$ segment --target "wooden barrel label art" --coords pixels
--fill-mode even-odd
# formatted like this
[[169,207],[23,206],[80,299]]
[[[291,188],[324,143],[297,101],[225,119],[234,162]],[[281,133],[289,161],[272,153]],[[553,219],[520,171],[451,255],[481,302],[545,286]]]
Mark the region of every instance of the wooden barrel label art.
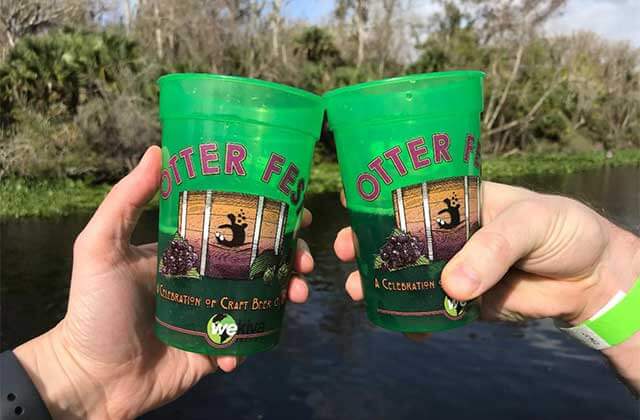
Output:
[[209,191],[185,191],[179,193],[178,216],[178,235],[187,242],[195,255],[195,268],[198,275],[216,278],[247,280],[253,277],[251,273],[252,266],[260,256],[268,255],[273,259],[277,259],[283,253],[284,234],[288,212],[288,207],[285,203],[249,194]]
[[468,239],[480,226],[479,177],[465,176],[417,184],[397,189],[392,192],[396,229],[392,232],[376,257],[376,268],[392,271],[416,265],[427,265],[431,261],[447,260],[460,250]]

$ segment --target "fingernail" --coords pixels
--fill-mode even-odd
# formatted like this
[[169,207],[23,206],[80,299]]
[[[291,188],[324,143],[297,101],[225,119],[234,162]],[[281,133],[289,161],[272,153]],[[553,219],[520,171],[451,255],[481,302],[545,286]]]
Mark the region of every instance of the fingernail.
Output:
[[306,241],[300,239],[299,241],[298,239],[298,251],[302,251],[302,255],[301,259],[303,264],[313,265],[314,261],[307,243],[306,242]]
[[228,365],[228,370],[225,370],[225,373],[229,373],[233,371],[237,366],[237,361],[235,357],[233,358],[232,358],[230,362],[231,362],[229,366]]
[[462,299],[470,299],[480,286],[480,280],[476,272],[462,265],[460,265],[453,270],[446,278],[447,288],[454,292],[455,296],[452,297]]
[[307,243],[302,239],[298,239],[297,244],[298,249],[302,250],[303,251],[310,252],[310,250]]
[[305,252],[303,255],[303,259],[304,259],[306,264],[312,266],[313,266],[314,262],[312,255],[308,252]]
[[148,156],[150,151],[153,146],[149,146],[145,151],[139,160],[136,166],[135,166],[136,168],[141,166]]
[[297,289],[299,289],[293,293],[300,294],[304,294],[305,292],[309,293],[308,288],[304,282],[305,281],[300,282],[296,281],[293,287]]

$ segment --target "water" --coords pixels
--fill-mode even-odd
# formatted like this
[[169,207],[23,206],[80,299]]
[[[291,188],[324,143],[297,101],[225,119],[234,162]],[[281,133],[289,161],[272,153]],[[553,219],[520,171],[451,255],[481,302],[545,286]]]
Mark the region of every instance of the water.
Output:
[[[251,357],[233,374],[216,373],[202,380],[195,388],[173,403],[145,416],[147,420],[168,419],[402,419],[574,419],[640,419],[640,409],[623,386],[615,379],[605,362],[597,353],[579,345],[555,330],[549,321],[530,322],[525,326],[479,323],[460,329],[437,334],[425,343],[411,342],[399,334],[373,327],[366,319],[363,305],[349,301],[343,289],[343,281],[354,266],[339,263],[331,251],[335,233],[348,222],[346,214],[340,207],[334,194],[313,197],[307,204],[316,213],[313,227],[304,233],[315,255],[317,270],[310,277],[311,295],[309,304],[287,307],[287,324],[281,346],[275,351]],[[51,328],[65,313],[73,240],[89,216],[74,216],[55,220],[19,220],[1,225],[1,348],[10,348]],[[564,193],[588,202],[617,223],[640,233],[640,168],[618,168],[557,177],[530,177],[516,182],[542,190]],[[148,211],[142,218],[134,238],[137,243],[155,240],[157,213]]]

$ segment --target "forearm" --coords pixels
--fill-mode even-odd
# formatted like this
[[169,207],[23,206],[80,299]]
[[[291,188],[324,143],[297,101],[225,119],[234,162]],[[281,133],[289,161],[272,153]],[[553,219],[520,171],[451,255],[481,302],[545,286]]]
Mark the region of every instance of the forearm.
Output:
[[[608,251],[607,259],[608,263],[602,271],[603,283],[607,285],[606,295],[609,300],[617,290],[628,291],[640,278],[640,238],[617,227],[613,227],[610,245]],[[626,382],[637,398],[640,394],[640,331],[633,336],[623,343],[605,350],[603,352],[619,375],[622,380]]]
[[102,403],[103,399],[98,387],[91,383],[91,379],[80,369],[69,352],[65,348],[58,326],[44,334],[29,341],[14,349],[14,353],[28,374],[46,405],[53,419],[71,419],[104,418],[109,417]]

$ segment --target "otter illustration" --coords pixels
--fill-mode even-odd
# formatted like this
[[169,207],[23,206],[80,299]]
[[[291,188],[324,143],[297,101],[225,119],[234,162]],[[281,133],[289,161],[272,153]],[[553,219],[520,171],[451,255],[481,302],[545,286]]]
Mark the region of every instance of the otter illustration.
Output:
[[436,221],[441,228],[446,229],[453,229],[461,223],[460,214],[460,205],[457,201],[455,194],[452,197],[452,199],[446,198],[442,201],[447,205],[447,208],[443,209],[438,212],[438,215],[448,213],[450,217],[450,222],[448,223],[443,219],[437,216]]
[[227,228],[231,230],[232,234],[229,240],[222,232],[218,231],[215,232],[215,236],[218,244],[228,247],[237,247],[242,246],[245,242],[246,235],[245,231],[248,225],[244,223],[245,217],[244,212],[242,209],[237,216],[240,223],[236,223],[236,215],[231,213],[226,216],[230,222],[229,224],[223,224],[218,226],[219,229]]

